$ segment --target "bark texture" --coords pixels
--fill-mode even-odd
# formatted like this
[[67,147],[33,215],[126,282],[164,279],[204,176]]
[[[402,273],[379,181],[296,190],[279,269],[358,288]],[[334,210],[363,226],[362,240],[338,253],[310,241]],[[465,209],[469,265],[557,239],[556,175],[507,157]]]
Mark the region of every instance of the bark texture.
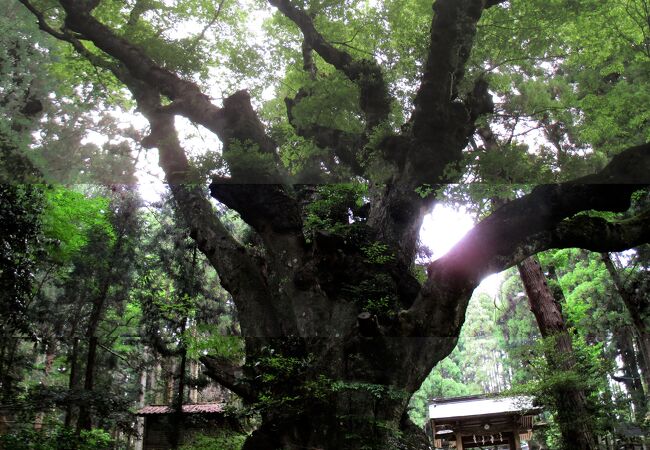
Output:
[[[603,253],[601,257],[630,316],[635,333],[640,353],[640,359],[639,364],[643,378],[646,391],[645,408],[647,412],[648,404],[648,393],[650,387],[650,298],[646,288],[642,284],[647,281],[647,276],[642,274],[641,279],[633,283],[626,283],[608,253]],[[625,347],[629,348],[629,344]]]
[[[234,92],[218,107],[193,83],[155,62],[148,54],[96,19],[83,0],[59,0],[66,27],[57,30],[26,0],[21,0],[35,15],[42,30],[70,44],[98,68],[111,71],[131,92],[152,130],[142,145],[159,150],[160,162],[176,202],[199,248],[218,272],[223,286],[233,296],[246,346],[246,364],[240,368],[212,357],[202,360],[211,376],[262,411],[262,423],[245,444],[246,449],[325,448],[424,449],[428,444],[406,417],[407,402],[434,365],[455,347],[471,292],[485,275],[507,268],[547,248],[579,246],[609,252],[650,240],[650,221],[638,218],[619,224],[576,214],[591,209],[626,211],[632,192],[649,184],[650,145],[627,149],[598,174],[568,183],[539,186],[530,194],[501,207],[479,225],[447,255],[429,266],[426,282],[419,282],[411,272],[422,218],[436,202],[435,195],[423,198],[415,190],[424,184],[434,187],[459,180],[446,169],[459,163],[478,116],[492,109],[486,82],[478,81],[468,96],[458,93],[482,11],[501,2],[494,0],[436,0],[431,23],[429,52],[411,116],[398,132],[388,133],[375,145],[372,158],[385,169],[381,179],[373,178],[359,154],[378,125],[385,120],[393,102],[381,66],[373,59],[359,59],[327,41],[315,26],[312,16],[289,0],[268,0],[302,32],[304,67],[311,79],[316,79],[313,51],[351,81],[359,90],[359,113],[365,128],[357,135],[314,125],[296,125],[291,109],[310,93],[305,89],[286,101],[287,117],[298,133],[334,156],[321,164],[336,162],[369,183],[368,203],[362,207],[344,198],[327,217],[343,227],[311,229],[305,226],[314,204],[325,199],[327,191],[290,176],[280,162],[277,149],[254,110],[247,91]],[[244,245],[234,238],[215,213],[181,145],[173,122],[179,114],[215,133],[221,141],[230,176],[214,179],[209,188],[213,198],[239,213],[252,230],[251,245]],[[104,54],[90,53],[81,39],[90,42]],[[327,181],[329,174],[323,170],[312,178]],[[347,221],[351,212],[356,222]]]
[[[549,287],[546,277],[536,257],[530,257],[518,264],[518,269],[528,297],[529,303],[543,337],[553,339],[553,351],[547,352],[546,357],[548,364],[564,371],[576,370],[576,360],[571,338],[563,317],[560,304]],[[554,393],[557,418],[562,436],[564,448],[580,450],[594,450],[598,448],[596,439],[592,427],[592,422],[585,391],[570,385],[558,387]]]
[[617,380],[623,382],[634,406],[635,420],[642,423],[646,416],[647,410],[648,395],[644,389],[641,379],[641,367],[638,356],[643,357],[642,355],[638,355],[635,346],[634,334],[631,327],[622,327],[614,332],[614,337],[617,347],[618,352],[621,358],[623,364],[622,369],[623,375],[621,379]]

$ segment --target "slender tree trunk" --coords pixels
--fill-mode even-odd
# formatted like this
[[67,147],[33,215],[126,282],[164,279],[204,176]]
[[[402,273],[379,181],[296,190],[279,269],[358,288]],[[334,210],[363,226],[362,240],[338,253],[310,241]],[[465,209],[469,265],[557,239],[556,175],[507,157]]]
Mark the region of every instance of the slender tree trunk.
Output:
[[[49,342],[46,346],[45,350],[44,371],[41,383],[44,387],[48,385],[48,379],[53,363],[55,356],[54,345]],[[35,417],[34,426],[34,430],[41,431],[45,415],[45,411],[39,411]]]
[[[2,339],[0,339],[0,386],[3,388],[0,390],[4,391],[4,387],[6,383],[4,371],[4,365],[5,353],[7,346],[8,341],[8,337],[6,332],[3,328],[2,333]],[[8,428],[9,417],[8,416],[9,412],[5,408],[0,408],[0,434],[4,434]]]
[[[176,395],[173,404],[173,412],[170,416],[172,422],[170,425],[169,442],[172,449],[176,449],[181,444],[184,426],[184,416],[183,411],[184,395],[186,380],[185,374],[187,359],[187,350],[181,338],[180,350],[181,352],[181,357],[177,375],[178,381],[178,385]],[[183,336],[186,328],[186,320],[184,320],[181,329],[180,335]]]
[[[531,309],[535,316],[543,337],[553,339],[554,345],[554,351],[548,353],[546,357],[550,365],[555,367],[559,370],[573,370],[575,365],[575,357],[571,339],[559,305],[550,289],[546,278],[536,257],[530,257],[520,263],[518,269],[528,297]],[[572,386],[558,388],[555,394],[555,400],[558,420],[565,448],[575,450],[593,450],[597,448],[596,440],[592,427],[591,416],[588,409],[585,392]]]
[[[2,329],[2,335],[0,341],[0,385],[3,386],[5,385],[5,372],[4,370],[5,364],[4,365],[5,355],[9,341],[9,336],[6,330]],[[3,326],[4,328],[4,323]]]
[[[12,337],[10,333],[4,333],[5,337],[5,341],[2,347],[3,352],[0,361],[0,367],[4,367],[0,381],[1,385],[0,398],[0,403],[6,403],[11,399],[14,382],[12,372],[13,360],[18,340]],[[14,412],[9,408],[2,408],[0,411],[0,434],[9,430],[14,420]]]
[[[71,393],[77,390],[79,381],[78,376],[78,355],[79,339],[75,337],[73,340],[72,348],[69,355],[70,371],[68,386],[68,392]],[[72,401],[67,402],[64,424],[65,427],[71,427],[75,422],[75,409]]]
[[[100,280],[100,289],[93,301],[93,305],[85,335],[88,340],[88,346],[84,384],[84,390],[86,395],[90,395],[94,389],[94,376],[97,354],[98,342],[97,331],[103,315],[110,287],[113,281],[113,276],[114,268],[122,251],[125,237],[125,231],[123,228],[119,234],[112,250],[106,271],[99,274]],[[89,406],[87,401],[83,401],[80,410],[80,415],[78,425],[78,429],[82,429],[91,430],[93,422],[92,410]]]
[[190,386],[189,395],[189,401],[192,403],[198,403],[198,390],[196,386],[196,380],[199,374],[199,365],[197,361],[191,359],[190,364],[190,375],[192,379],[194,384]]
[[608,253],[602,253],[601,257],[612,279],[618,293],[622,299],[630,315],[635,330],[637,335],[637,340],[642,359],[641,363],[643,379],[646,389],[646,395],[650,390],[650,349],[650,304],[648,304],[647,296],[646,292],[633,291],[626,286],[611,258]]
[[[190,385],[188,395],[190,403],[198,403],[198,396],[197,381],[199,374],[199,362],[193,359],[188,362],[189,368],[189,372],[190,380],[192,384]],[[191,330],[193,338],[196,338],[197,333],[197,329],[194,325]]]
[[177,369],[176,362],[171,358],[166,358],[163,366],[161,371],[162,379],[164,383],[162,396],[162,400],[161,404],[172,404],[175,398],[174,379],[174,374]]
[[614,331],[614,336],[619,354],[623,363],[623,375],[622,380],[634,406],[634,414],[635,420],[642,422],[647,412],[646,397],[640,377],[640,372],[637,355],[634,346],[634,342],[632,330],[628,327],[624,327]]
[[163,366],[160,355],[155,358],[155,364],[153,370],[151,371],[149,383],[150,389],[155,393],[154,404],[161,404],[166,403],[165,395],[166,393],[166,384],[163,385],[164,378],[163,375]]
[[[138,406],[141,408],[145,406],[147,386],[148,372],[146,367],[142,367],[140,374],[140,381],[139,379],[140,389],[138,399]],[[136,431],[137,435],[135,439],[134,446],[134,450],[143,450],[144,438],[144,417],[138,416],[136,419]],[[146,356],[148,352],[146,346],[143,352]]]
[[[98,340],[96,336],[91,335],[89,339],[88,345],[84,383],[84,390],[87,395],[93,392],[94,386],[94,373],[95,369]],[[91,409],[88,403],[88,399],[84,399],[81,404],[78,423],[77,426],[79,430],[91,430],[93,423]]]
[[646,398],[650,397],[650,366],[644,357],[641,349],[642,345],[640,341],[640,338],[637,333],[634,333],[634,340],[635,346],[638,350],[639,357],[637,359],[638,364],[640,372],[642,376],[642,380],[646,394]]
[[2,400],[6,402],[12,397],[12,391],[13,391],[16,379],[14,372],[14,362],[15,356],[20,339],[16,337],[10,336],[8,340],[8,349],[6,357],[5,366],[2,382]]

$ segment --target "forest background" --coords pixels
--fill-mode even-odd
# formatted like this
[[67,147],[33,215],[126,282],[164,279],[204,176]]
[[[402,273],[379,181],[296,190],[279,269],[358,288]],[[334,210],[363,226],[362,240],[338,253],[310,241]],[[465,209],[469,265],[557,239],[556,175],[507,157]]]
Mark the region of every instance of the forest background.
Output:
[[[234,384],[219,393],[229,404],[228,412],[245,424],[242,433],[226,432],[183,445],[187,448],[238,449],[273,410],[320,401],[328,395],[317,376],[289,394],[285,386],[303,377],[311,361],[303,355],[250,354],[234,300],[198,241],[178,199],[166,192],[158,201],[143,201],[137,186],[158,160],[141,114],[147,110],[131,96],[110,64],[120,58],[104,52],[72,26],[68,2],[1,0],[5,15],[0,20],[0,183],[0,291],[0,417],[9,424],[0,442],[6,449],[84,448],[131,448],[140,427],[131,413],[145,403],[179,404],[194,400],[216,379],[228,385],[221,366],[255,364],[260,393],[252,401]],[[426,66],[431,15],[431,2],[304,2],[326,41],[356,58],[376,61],[394,99],[384,121],[375,122],[361,99],[364,88],[319,51],[283,1],[281,14],[263,2],[152,1],[116,2],[106,0],[85,6],[122,38],[145,50],[150,60],[200,87],[214,99],[224,99],[246,86],[261,123],[277,145],[280,161],[297,183],[319,181],[301,229],[308,242],[346,233],[346,227],[365,220],[362,211],[373,189],[392,167],[372,157],[407,120]],[[646,0],[568,1],[513,1],[488,8],[478,22],[463,80],[451,83],[453,100],[484,96],[471,131],[458,161],[443,165],[447,182],[417,182],[415,197],[464,209],[478,222],[504,204],[529,193],[538,184],[557,183],[602,170],[619,152],[650,141],[650,5]],[[590,212],[587,217],[640,225],[641,235],[619,245],[621,253],[575,249],[548,250],[535,260],[553,304],[561,314],[552,334],[540,320],[525,263],[505,272],[497,295],[475,294],[463,315],[465,323],[454,350],[427,375],[409,401],[411,421],[423,426],[427,398],[502,392],[534,394],[547,409],[547,426],[532,445],[567,449],[572,419],[582,422],[580,448],[615,448],[647,432],[650,334],[649,256],[647,243],[648,189],[639,185],[628,208]],[[180,141],[187,149],[194,181],[203,187],[244,167],[254,176],[265,176],[272,158],[252,161],[243,146],[231,145],[229,158],[205,127],[177,118]],[[398,316],[383,278],[373,278],[348,295],[359,310],[385,326]],[[263,232],[223,202],[212,202],[209,207],[228,232],[255,255]],[[364,263],[384,268],[398,258],[389,244],[377,239],[360,247]],[[381,383],[339,381],[338,391],[365,391],[381,400],[391,395]],[[421,245],[410,271],[423,284],[433,255]],[[359,132],[366,137],[353,159],[342,149]],[[563,417],[565,393],[574,393],[575,416]],[[371,448],[379,448],[390,439],[375,434],[361,438]],[[423,317],[427,321],[450,321],[444,315]]]

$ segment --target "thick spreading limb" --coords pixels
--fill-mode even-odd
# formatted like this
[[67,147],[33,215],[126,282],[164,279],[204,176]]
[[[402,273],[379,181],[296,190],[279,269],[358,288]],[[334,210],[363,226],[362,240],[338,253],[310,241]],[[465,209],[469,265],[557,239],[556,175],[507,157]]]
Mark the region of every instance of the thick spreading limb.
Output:
[[609,220],[602,217],[595,217],[584,215],[580,215],[561,221],[554,230],[531,237],[528,244],[524,243],[521,247],[528,248],[528,252],[536,253],[551,248],[580,248],[596,252],[623,251],[645,243],[650,242],[650,211],[646,211],[631,218],[623,220]]
[[[406,327],[417,334],[434,332],[428,318],[449,314],[454,318],[443,331],[439,326],[434,333],[446,335],[462,324],[465,309],[459,298],[467,299],[483,277],[507,268],[538,252],[552,248],[573,247],[579,245],[602,251],[629,248],[648,240],[647,213],[617,224],[601,222],[597,219],[575,215],[583,211],[596,210],[622,212],[629,208],[631,194],[650,185],[650,143],[625,150],[618,155],[600,172],[570,182],[537,186],[530,194],[506,204],[476,226],[446,255],[430,265],[428,279],[412,307],[402,315]],[[587,221],[593,228],[592,234],[571,230],[569,226],[576,221]]]
[[204,126],[214,132],[221,137],[225,135],[225,118],[222,110],[211,103],[209,97],[201,92],[196,84],[182,79],[172,72],[161,67],[157,64],[141,49],[115,34],[107,27],[92,16],[85,6],[85,2],[78,0],[61,0],[61,4],[66,12],[66,27],[93,42],[96,46],[107,54],[121,62],[129,71],[132,77],[159,89],[161,94],[176,102],[175,111]]
[[[622,151],[600,172],[565,183],[541,185],[533,189],[531,193],[505,205],[475,227],[444,259],[447,266],[455,267],[478,281],[487,274],[504,269],[539,251],[562,245],[562,238],[566,236],[566,245],[574,245],[568,240],[576,234],[568,231],[563,221],[582,211],[594,210],[623,212],[629,207],[631,193],[650,185],[650,143]],[[638,228],[638,221],[632,220],[627,226],[622,222],[617,231],[631,232],[630,238],[638,239],[644,227]],[[531,243],[531,238],[538,235],[546,238],[546,248],[540,243]],[[614,247],[620,247],[622,235],[611,241]],[[617,230],[609,229],[610,234]],[[589,223],[596,225],[596,220]],[[628,247],[635,245],[632,241]]]
[[414,102],[415,108],[411,120],[415,138],[425,142],[435,141],[438,133],[450,126],[463,127],[469,119],[468,111],[458,98],[458,87],[464,76],[465,63],[469,57],[476,31],[476,25],[486,5],[483,0],[437,0],[433,5],[434,12],[430,37],[431,41],[424,73]]
[[208,356],[199,358],[205,367],[208,376],[236,394],[246,401],[252,402],[257,400],[253,387],[248,384],[243,378],[243,368],[229,364],[216,358]]

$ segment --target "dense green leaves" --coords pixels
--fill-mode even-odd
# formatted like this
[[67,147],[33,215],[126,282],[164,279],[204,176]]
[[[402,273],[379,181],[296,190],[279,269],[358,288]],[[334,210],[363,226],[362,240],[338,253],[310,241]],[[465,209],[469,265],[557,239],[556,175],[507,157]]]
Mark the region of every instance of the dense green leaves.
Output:
[[117,238],[109,220],[110,212],[108,198],[102,197],[88,198],[84,194],[61,188],[47,192],[43,224],[44,232],[50,240],[52,247],[48,253],[52,257],[61,261],[66,261],[77,254],[88,242],[89,236],[93,234],[103,237],[107,242],[111,243]]
[[4,448],[15,450],[107,450],[111,448],[111,438],[109,433],[100,429],[94,429],[90,431],[82,431],[79,435],[73,429],[59,428],[45,432],[31,429],[22,429],[0,436],[0,445]]

